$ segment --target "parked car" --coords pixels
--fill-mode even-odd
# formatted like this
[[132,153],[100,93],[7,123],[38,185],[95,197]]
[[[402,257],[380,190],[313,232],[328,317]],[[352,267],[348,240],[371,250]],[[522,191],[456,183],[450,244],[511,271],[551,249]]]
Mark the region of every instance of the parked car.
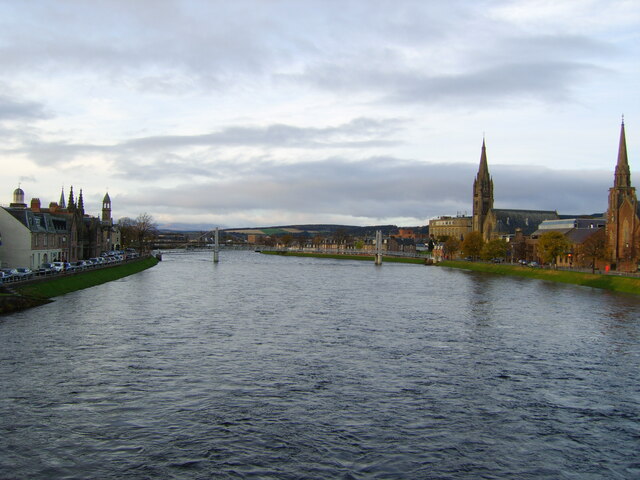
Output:
[[56,261],[51,263],[51,268],[56,272],[62,272],[64,269],[64,262]]
[[2,268],[0,271],[4,272],[3,273],[3,277],[5,281],[12,281],[18,278],[16,269],[10,268]]
[[16,270],[16,276],[21,279],[25,279],[32,278],[34,274],[32,270],[28,268],[20,267],[14,270]]
[[50,273],[55,272],[52,263],[48,263],[44,262],[37,271],[37,273],[41,275],[45,275]]
[[6,282],[12,281],[14,277],[12,277],[14,276],[3,271],[0,271],[0,284]]

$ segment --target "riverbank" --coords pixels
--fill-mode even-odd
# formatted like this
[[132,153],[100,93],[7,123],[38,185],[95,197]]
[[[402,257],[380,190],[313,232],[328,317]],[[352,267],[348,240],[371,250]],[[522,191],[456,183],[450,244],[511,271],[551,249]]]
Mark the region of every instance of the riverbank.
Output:
[[[292,256],[299,257],[326,258],[345,260],[374,261],[374,255],[360,255],[338,254],[313,253],[307,252],[283,251],[265,251],[267,250],[259,252],[268,255]],[[417,264],[424,265],[426,259],[424,258],[401,257],[385,256],[383,254],[383,262]]]
[[13,292],[0,296],[0,314],[5,314],[48,303],[55,297],[115,280],[143,271],[156,265],[159,261],[154,257],[148,257],[116,266],[97,269],[75,274],[52,278],[18,286],[12,288]]
[[447,267],[488,273],[523,277],[598,288],[618,292],[640,295],[640,278],[610,275],[595,274],[562,270],[551,270],[504,264],[494,264],[478,262],[458,261],[444,261],[436,264],[441,267]]
[[[640,295],[640,278],[611,275],[594,274],[561,270],[551,270],[506,264],[496,264],[479,262],[457,261],[444,261],[434,265],[442,267],[454,268],[503,275],[516,276],[598,288],[618,292]],[[373,255],[355,255],[315,253],[287,251],[262,251],[263,254],[303,257],[328,258],[344,260],[374,261]],[[427,258],[416,258],[383,256],[383,263],[388,262],[418,264],[425,265]]]

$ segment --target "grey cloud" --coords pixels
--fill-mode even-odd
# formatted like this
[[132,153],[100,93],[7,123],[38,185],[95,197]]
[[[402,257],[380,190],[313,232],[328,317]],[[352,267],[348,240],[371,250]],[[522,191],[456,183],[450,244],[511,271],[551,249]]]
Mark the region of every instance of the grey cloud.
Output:
[[[282,124],[276,124],[263,127],[243,126],[231,126],[212,133],[197,135],[170,135],[135,138],[113,145],[78,144],[63,142],[47,142],[37,139],[26,140],[17,152],[27,155],[40,164],[54,164],[91,153],[101,153],[109,155],[115,159],[116,169],[120,169],[122,174],[131,175],[137,168],[149,164],[148,152],[159,152],[163,156],[167,150],[191,147],[233,147],[294,148],[319,149],[326,148],[359,148],[395,145],[397,142],[388,138],[402,127],[403,119],[382,119],[358,118],[340,125],[325,127],[300,127]],[[177,172],[157,168],[156,173],[174,176]],[[144,167],[146,177],[150,171]]]
[[382,69],[378,70],[337,66],[329,64],[316,67],[305,74],[306,79],[319,87],[332,90],[345,91],[369,90],[378,92],[378,100],[385,102],[414,103],[441,103],[468,106],[470,100],[481,104],[517,98],[521,101],[523,97],[532,97],[549,101],[566,100],[570,97],[569,92],[577,82],[602,70],[593,65],[571,61],[548,61],[546,62],[528,62],[516,63],[512,62],[462,73],[443,75],[427,75],[422,72]]
[[37,102],[16,100],[7,96],[0,96],[0,121],[5,120],[35,120],[48,118],[51,116],[46,111],[43,105]]
[[[174,188],[148,189],[122,198],[123,203],[141,208],[200,213],[232,214],[255,210],[285,211],[306,216],[346,215],[368,218],[373,222],[377,219],[402,217],[422,219],[435,216],[471,211],[472,182],[478,167],[473,164],[441,164],[405,161],[389,157],[379,157],[357,162],[351,162],[338,158],[287,166],[268,164],[257,164],[252,175],[234,179],[208,182],[200,184],[184,184]],[[494,176],[496,208],[516,208],[554,210],[569,214],[602,212],[606,205],[610,176],[600,171],[571,172],[529,167],[497,166],[491,168]]]

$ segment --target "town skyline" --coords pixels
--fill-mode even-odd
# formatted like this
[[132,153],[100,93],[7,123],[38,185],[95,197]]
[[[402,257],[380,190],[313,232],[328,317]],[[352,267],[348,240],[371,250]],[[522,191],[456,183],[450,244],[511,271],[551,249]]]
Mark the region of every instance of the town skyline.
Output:
[[640,101],[636,85],[640,72],[640,6],[625,1],[601,2],[490,1],[474,3],[402,2],[273,2],[266,4],[246,0],[235,5],[180,1],[83,3],[75,2],[0,3],[3,21],[0,52],[4,67],[0,75],[0,133],[4,191],[1,204],[9,204],[11,193],[20,183],[28,198],[37,197],[45,204],[58,200],[61,188],[84,191],[86,210],[97,215],[103,195],[109,191],[116,219],[148,211],[161,226],[252,227],[317,223],[355,225],[423,225],[435,217],[471,211],[471,187],[478,165],[483,137],[494,183],[496,207],[548,209],[563,214],[604,213],[615,166],[620,119],[624,113],[633,187],[639,183]]

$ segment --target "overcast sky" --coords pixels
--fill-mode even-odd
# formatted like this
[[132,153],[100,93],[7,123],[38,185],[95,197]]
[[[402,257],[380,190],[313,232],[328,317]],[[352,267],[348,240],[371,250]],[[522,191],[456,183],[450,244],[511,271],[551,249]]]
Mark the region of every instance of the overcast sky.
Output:
[[28,200],[38,196],[44,205],[59,199],[61,189],[83,190],[87,212],[98,216],[103,195],[110,192],[114,218],[149,213],[163,226],[234,227],[314,223],[425,225],[431,217],[471,212],[472,187],[484,135],[497,208],[551,209],[566,214],[604,212],[616,162],[621,115],[625,115],[627,142],[634,185],[640,186],[640,5],[637,0],[447,0],[96,0],[0,1],[0,156],[2,164],[0,203],[6,205],[20,182]]

